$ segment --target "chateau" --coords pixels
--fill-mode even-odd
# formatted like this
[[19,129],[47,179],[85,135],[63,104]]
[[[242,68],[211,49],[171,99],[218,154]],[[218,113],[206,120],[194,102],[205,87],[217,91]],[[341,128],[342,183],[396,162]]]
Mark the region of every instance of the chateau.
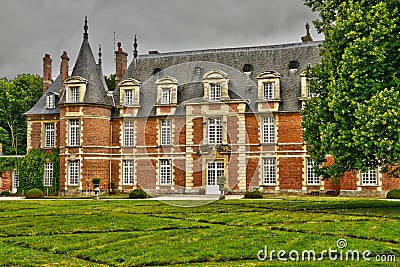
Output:
[[[255,188],[270,193],[289,193],[304,194],[336,190],[353,195],[383,195],[387,190],[400,186],[398,181],[387,177],[374,170],[364,173],[348,173],[337,185],[329,180],[323,181],[314,174],[312,160],[308,155],[302,136],[301,113],[303,102],[314,96],[308,89],[304,72],[307,66],[312,66],[319,62],[320,42],[313,41],[310,35],[308,25],[306,34],[299,43],[276,45],[163,53],[152,51],[144,55],[138,55],[136,36],[134,44],[133,61],[128,65],[128,54],[123,51],[120,42],[115,52],[116,74],[116,89],[109,92],[102,72],[101,49],[97,61],[89,44],[88,25],[85,19],[83,41],[71,74],[69,76],[69,58],[65,50],[61,57],[61,72],[55,80],[51,81],[52,59],[47,53],[43,59],[43,96],[27,113],[28,149],[41,148],[50,150],[55,147],[60,149],[60,194],[84,194],[93,191],[92,178],[101,178],[100,188],[102,192],[128,192],[135,188],[142,188],[151,194],[177,193],[194,194],[219,194],[217,180],[224,176],[225,189],[237,194]],[[45,163],[43,182],[45,186],[51,185],[53,178],[53,163]],[[15,187],[17,182],[13,179],[7,186]]]

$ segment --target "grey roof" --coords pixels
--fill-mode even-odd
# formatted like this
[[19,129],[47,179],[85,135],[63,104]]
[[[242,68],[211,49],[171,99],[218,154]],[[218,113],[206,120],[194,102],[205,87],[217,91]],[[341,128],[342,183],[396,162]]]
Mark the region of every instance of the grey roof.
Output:
[[[201,101],[202,91],[200,93],[201,85],[201,78],[208,70],[221,70],[227,73],[230,79],[229,92],[231,99],[242,99],[249,100],[250,105],[247,110],[256,111],[255,101],[257,97],[257,87],[250,89],[246,86],[251,82],[257,84],[256,77],[263,72],[272,70],[281,74],[281,99],[280,112],[298,112],[302,108],[299,99],[301,92],[300,75],[305,69],[308,64],[313,65],[320,61],[319,46],[322,42],[312,42],[265,46],[234,48],[190,51],[142,55],[132,61],[123,78],[133,78],[143,82],[140,91],[140,109],[137,115],[142,116],[152,115],[153,106],[156,101],[156,95],[157,89],[156,80],[165,77],[170,76],[178,80],[179,84],[178,91],[178,100],[183,101],[190,99]],[[296,61],[300,63],[297,72],[293,73],[289,71],[289,61]],[[249,76],[243,74],[243,64],[252,64],[253,70]],[[203,68],[202,75],[195,76],[194,69],[197,65]],[[119,86],[114,91],[114,97],[117,106],[119,103]],[[153,76],[153,70],[158,67],[163,70]],[[183,112],[184,108],[178,107],[177,113]],[[118,116],[116,111],[113,116]]]
[[[74,67],[71,76],[78,76],[83,78],[88,81],[85,95],[83,101],[79,104],[95,104],[113,106],[113,102],[111,97],[107,95],[107,91],[103,84],[105,84],[104,79],[99,72],[99,70],[94,57],[87,37],[84,37],[77,59]],[[63,94],[60,100],[60,104],[64,104],[66,100],[65,94]]]
[[[57,114],[61,113],[57,106],[58,98],[59,93],[61,88],[61,75],[59,75],[49,88],[47,90],[45,94],[43,94],[36,104],[28,111],[24,114],[27,115],[38,115],[53,114]],[[56,95],[55,99],[56,101],[56,107],[52,109],[50,109],[46,108],[46,96],[48,93],[52,93]]]

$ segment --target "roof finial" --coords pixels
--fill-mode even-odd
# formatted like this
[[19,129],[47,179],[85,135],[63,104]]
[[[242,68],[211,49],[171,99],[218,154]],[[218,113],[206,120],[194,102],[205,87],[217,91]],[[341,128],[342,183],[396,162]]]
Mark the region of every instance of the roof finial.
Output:
[[138,53],[137,48],[138,44],[137,43],[137,39],[135,34],[134,39],[134,45],[133,43],[134,49],[133,54],[134,58],[137,58]]
[[101,65],[102,61],[101,56],[102,58],[101,46],[99,43],[99,49],[98,56],[99,56],[98,60],[98,64]]
[[305,26],[306,28],[306,36],[301,37],[301,40],[304,42],[308,42],[313,41],[313,40],[310,33],[310,26],[308,22],[307,22]]
[[84,32],[84,38],[87,39],[88,37],[88,27],[87,20],[87,16],[85,16]]

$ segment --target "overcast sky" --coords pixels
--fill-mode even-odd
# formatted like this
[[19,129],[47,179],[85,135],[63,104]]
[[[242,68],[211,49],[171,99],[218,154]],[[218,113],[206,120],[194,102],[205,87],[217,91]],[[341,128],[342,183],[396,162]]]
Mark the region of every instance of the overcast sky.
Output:
[[314,40],[320,40],[324,37],[317,34],[311,22],[318,17],[301,0],[137,0],[0,0],[0,24],[1,38],[0,61],[0,77],[11,79],[21,73],[42,74],[42,59],[45,53],[49,53],[53,60],[53,77],[58,76],[62,51],[67,51],[70,58],[70,72],[74,64],[82,41],[84,17],[88,15],[89,33],[89,40],[96,59],[99,43],[102,47],[103,57],[103,71],[106,75],[114,73],[114,31],[116,36],[116,42],[121,41],[123,50],[129,53],[128,60],[131,61],[133,48],[133,35],[138,35],[139,54],[146,54],[150,50],[156,50],[160,52],[167,52],[229,47],[253,46],[300,42],[300,37],[305,35],[305,22],[311,23],[311,33]]

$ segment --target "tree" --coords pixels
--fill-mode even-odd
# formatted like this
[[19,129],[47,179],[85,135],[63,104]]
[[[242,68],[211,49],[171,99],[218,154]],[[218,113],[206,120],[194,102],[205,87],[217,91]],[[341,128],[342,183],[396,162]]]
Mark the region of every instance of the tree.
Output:
[[0,141],[8,146],[3,146],[4,154],[26,154],[26,142],[27,130],[26,119],[23,114],[31,108],[38,100],[42,94],[42,78],[36,75],[22,74],[11,81],[8,81],[4,79],[0,80],[0,127],[7,131],[9,138],[5,137],[4,130]]
[[113,91],[115,88],[116,87],[115,82],[115,74],[111,74],[108,76],[104,76],[108,89],[108,90]]
[[[399,11],[400,1],[354,0],[341,1],[337,0],[305,0],[305,4],[320,13],[321,20],[314,23],[325,36],[321,52],[321,62],[307,71],[309,90],[319,95],[306,103],[303,112],[303,136],[308,146],[309,152],[318,166],[317,173],[325,178],[338,178],[343,176],[345,172],[383,167],[382,171],[394,174],[399,173],[398,165],[400,161],[400,107],[399,102],[400,82],[399,78],[400,56],[400,16]],[[326,164],[326,155],[332,156],[334,160],[333,164]]]

